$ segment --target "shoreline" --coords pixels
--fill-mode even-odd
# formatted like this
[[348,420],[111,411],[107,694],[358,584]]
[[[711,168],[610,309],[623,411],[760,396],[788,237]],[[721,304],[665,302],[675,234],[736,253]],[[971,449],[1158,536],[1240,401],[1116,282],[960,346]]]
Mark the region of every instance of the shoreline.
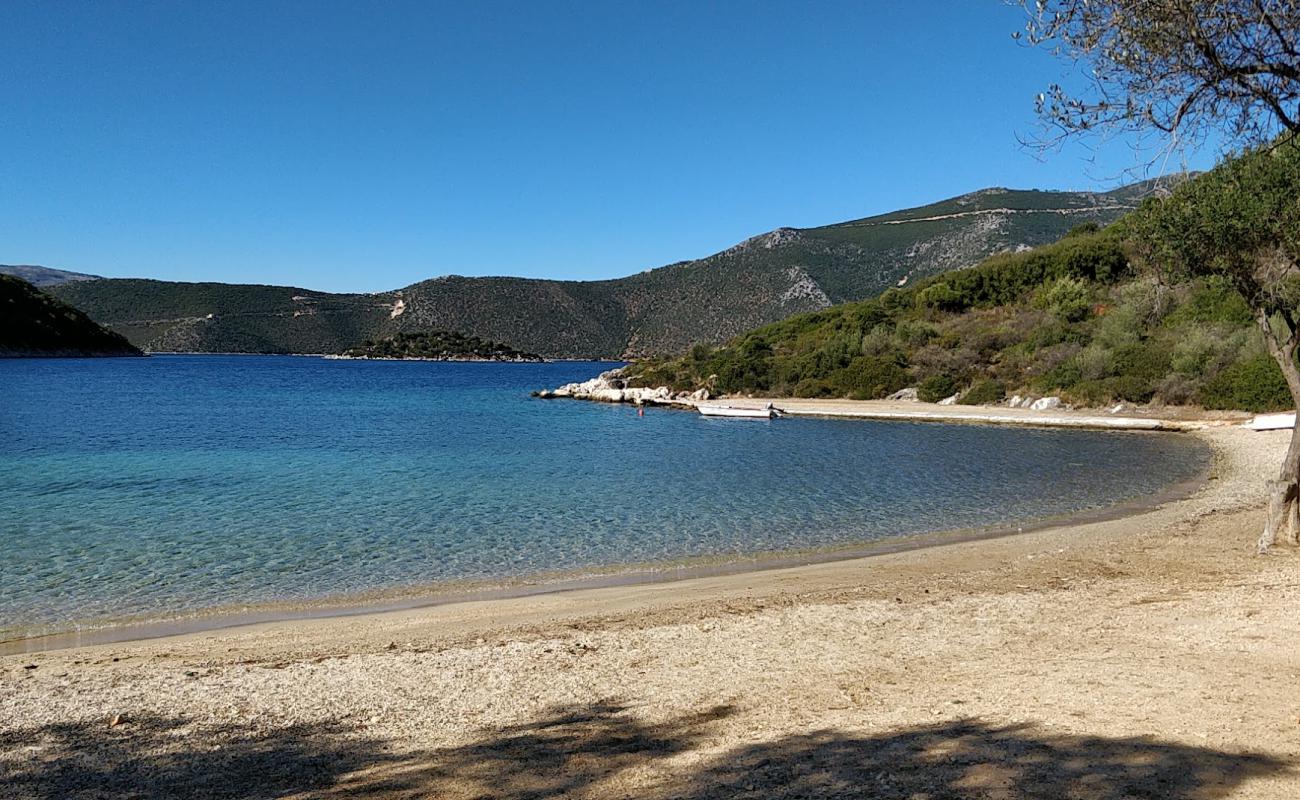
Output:
[[561,394],[568,386],[559,390],[534,393],[539,399],[640,405],[693,412],[701,405],[723,405],[735,408],[761,410],[771,406],[782,416],[840,418],[888,421],[1004,425],[1031,427],[1137,431],[1183,432],[1245,424],[1255,417],[1254,413],[1237,411],[1213,411],[1187,406],[1129,408],[1122,414],[1095,408],[1061,408],[1042,410],[994,405],[947,405],[914,401],[868,400],[722,396],[704,399],[657,394],[666,390],[618,389],[598,389],[588,394]]
[[108,621],[96,627],[0,639],[0,657],[100,645],[127,644],[187,635],[228,631],[252,626],[380,615],[459,604],[521,599],[560,593],[666,584],[722,576],[739,576],[792,568],[876,558],[880,556],[1016,536],[1046,530],[1123,519],[1188,499],[1205,489],[1213,472],[1216,454],[1212,446],[1206,465],[1196,477],[1166,486],[1154,494],[1127,499],[1108,505],[1059,515],[973,527],[896,534],[878,539],[808,550],[770,551],[697,557],[678,561],[617,564],[582,570],[538,573],[511,578],[443,582],[298,602],[256,604],[235,609],[228,606],[196,610],[182,616],[121,622]]
[[[1156,494],[1138,497],[1102,507],[1021,522],[1001,522],[979,527],[928,531],[814,550],[777,551],[621,565],[585,570],[533,574],[514,579],[455,581],[302,602],[274,603],[197,610],[178,617],[113,623],[80,630],[60,631],[0,640],[0,658],[89,647],[137,644],[198,635],[236,633],[243,630],[336,620],[362,620],[481,603],[500,603],[600,591],[672,586],[711,578],[752,576],[803,568],[871,561],[881,557],[997,540],[1139,517],[1198,498],[1214,487],[1215,473],[1224,456],[1223,445],[1203,432],[1228,430],[1218,426],[1176,429],[1198,438],[1211,450],[1205,468],[1194,478],[1167,486]],[[1259,435],[1243,428],[1235,428],[1245,435]]]

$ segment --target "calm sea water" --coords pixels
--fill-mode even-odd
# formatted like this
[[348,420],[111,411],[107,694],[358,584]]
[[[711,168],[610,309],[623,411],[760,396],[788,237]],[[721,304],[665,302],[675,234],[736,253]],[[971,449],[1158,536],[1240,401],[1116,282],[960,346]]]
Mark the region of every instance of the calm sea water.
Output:
[[1104,506],[1150,493],[1199,473],[1209,454],[1192,439],[1161,435],[803,419],[709,420],[687,412],[653,409],[640,418],[631,407],[530,399],[527,391],[591,377],[607,364],[514,364],[335,361],[297,357],[157,356],[145,359],[0,361],[0,638],[245,604],[306,601],[462,579],[486,580],[641,563],[848,545],[906,533],[1021,521]]

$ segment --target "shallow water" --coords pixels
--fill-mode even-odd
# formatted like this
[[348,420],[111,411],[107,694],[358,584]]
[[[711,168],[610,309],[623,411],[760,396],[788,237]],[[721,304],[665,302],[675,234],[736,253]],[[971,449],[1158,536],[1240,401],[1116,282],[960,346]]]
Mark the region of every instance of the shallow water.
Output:
[[1173,435],[807,419],[765,421],[704,419],[693,413],[653,408],[640,418],[632,407],[530,399],[528,390],[589,378],[609,365],[586,363],[520,364],[337,361],[301,357],[159,356],[143,359],[0,361],[0,639],[132,619],[163,618],[211,608],[312,600],[460,580],[491,580],[630,564],[843,546],[909,533],[1017,522],[1109,506],[1193,477],[1207,465],[1208,451],[1194,439]]

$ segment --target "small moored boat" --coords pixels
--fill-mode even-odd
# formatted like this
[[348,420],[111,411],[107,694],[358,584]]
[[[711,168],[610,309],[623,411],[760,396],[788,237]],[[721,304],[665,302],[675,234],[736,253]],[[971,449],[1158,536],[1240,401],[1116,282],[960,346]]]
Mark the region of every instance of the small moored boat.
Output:
[[708,416],[769,419],[779,416],[779,411],[769,404],[767,407],[759,408],[747,407],[735,407],[727,405],[707,404],[699,404],[697,409],[701,415]]
[[1276,430],[1293,428],[1296,423],[1296,413],[1286,413],[1262,414],[1256,416],[1244,426],[1254,430]]

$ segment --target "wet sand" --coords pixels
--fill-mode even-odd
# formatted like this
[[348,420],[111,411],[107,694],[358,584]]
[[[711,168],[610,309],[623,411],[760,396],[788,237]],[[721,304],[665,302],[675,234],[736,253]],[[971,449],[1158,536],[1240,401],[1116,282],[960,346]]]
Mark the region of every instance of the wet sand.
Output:
[[1300,797],[1300,554],[1252,555],[1262,518],[1264,480],[1275,469],[1289,433],[1217,428],[1199,432],[1218,452],[1211,480],[1195,495],[1134,516],[860,559],[656,584],[608,587],[340,618],[291,621],[167,638],[0,658],[0,784],[6,797],[718,797]]

